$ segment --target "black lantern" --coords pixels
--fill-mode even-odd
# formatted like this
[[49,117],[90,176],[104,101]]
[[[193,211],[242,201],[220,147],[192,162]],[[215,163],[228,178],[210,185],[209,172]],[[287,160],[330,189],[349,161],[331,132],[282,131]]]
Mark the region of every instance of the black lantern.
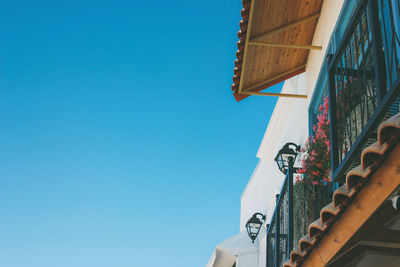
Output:
[[248,221],[247,220],[246,227],[248,234],[252,241],[253,244],[254,242],[254,241],[258,235],[262,225],[265,220],[265,216],[263,214],[259,213],[255,213]]
[[289,166],[289,161],[292,161],[293,164],[297,155],[300,150],[300,146],[297,145],[293,143],[286,143],[280,150],[275,158],[275,160],[280,170],[283,174],[286,174]]

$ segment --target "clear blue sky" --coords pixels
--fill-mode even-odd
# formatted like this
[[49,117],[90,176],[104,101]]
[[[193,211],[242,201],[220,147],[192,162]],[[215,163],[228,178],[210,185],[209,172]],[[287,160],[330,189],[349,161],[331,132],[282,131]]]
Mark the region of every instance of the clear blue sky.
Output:
[[264,97],[251,97],[237,104],[230,92],[234,64],[241,5],[241,0],[199,1],[75,1],[35,1],[1,0],[0,5],[0,267],[7,267],[159,267],[204,267],[216,244],[239,231],[240,196],[257,163],[256,154],[276,99]]

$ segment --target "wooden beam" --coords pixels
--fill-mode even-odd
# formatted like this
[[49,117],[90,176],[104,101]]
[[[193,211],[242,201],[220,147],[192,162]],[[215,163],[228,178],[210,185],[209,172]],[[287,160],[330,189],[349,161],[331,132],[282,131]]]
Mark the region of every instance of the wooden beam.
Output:
[[267,32],[256,36],[250,39],[251,42],[261,41],[261,40],[288,29],[298,25],[299,24],[303,23],[316,18],[320,16],[320,12],[313,14],[304,18],[298,20],[288,24],[278,27]]
[[360,242],[354,245],[354,246],[339,257],[334,260],[330,262],[325,266],[330,267],[342,267],[351,262],[355,265],[365,256],[372,252],[374,256],[375,255],[392,256],[396,256],[400,255],[400,249],[396,242],[395,244],[389,243],[381,243],[373,244],[364,242]]
[[379,248],[383,248],[383,250],[386,248],[391,248],[400,249],[400,243],[396,242],[384,241],[360,241],[359,244],[362,245],[366,246],[371,247],[371,251],[373,247],[375,250],[379,250]]
[[276,93],[264,92],[263,92],[245,91],[241,93],[244,94],[250,95],[267,96],[283,97],[294,98],[301,98],[306,99],[307,97],[307,95],[293,94]]
[[240,79],[238,93],[240,94],[242,90],[244,77],[245,73],[245,68],[247,59],[247,55],[249,47],[249,41],[250,37],[251,29],[253,18],[254,11],[256,3],[256,0],[252,0],[250,4],[250,10],[249,14],[247,30],[246,37],[245,46],[243,54],[243,59],[241,72],[240,76],[241,78]]
[[273,77],[272,77],[265,81],[258,83],[247,88],[243,90],[242,90],[241,94],[243,94],[246,92],[252,91],[261,87],[265,85],[281,78],[303,69],[305,69],[306,65],[305,64],[297,67],[288,71],[281,73]]
[[318,50],[322,50],[322,46],[305,45],[295,44],[290,44],[276,43],[262,42],[258,42],[250,41],[249,44],[252,45],[262,46],[271,47],[291,48],[296,49],[301,49]]
[[384,229],[382,229],[378,231],[370,234],[367,239],[368,241],[381,242],[385,242],[398,243],[400,246],[400,231],[398,230]]
[[[337,260],[342,261],[342,259],[347,257],[342,255],[350,254],[351,255],[355,253],[348,251],[358,250],[354,249],[355,245],[364,240],[373,241],[395,242],[397,236],[398,242],[400,242],[400,235],[397,235],[396,230],[385,229],[384,225],[394,221],[398,216],[398,212],[394,209],[391,201],[386,200],[381,206],[368,220],[351,238],[341,249],[335,256],[332,262],[336,262]],[[340,265],[344,266],[345,264]]]

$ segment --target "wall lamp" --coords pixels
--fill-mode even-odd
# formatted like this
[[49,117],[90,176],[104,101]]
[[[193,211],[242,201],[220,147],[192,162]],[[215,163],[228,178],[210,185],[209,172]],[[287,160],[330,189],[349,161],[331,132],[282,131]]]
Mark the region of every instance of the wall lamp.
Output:
[[260,213],[256,213],[247,221],[246,226],[246,228],[249,236],[252,241],[253,244],[254,242],[254,241],[257,237],[261,228],[261,227],[264,222],[266,218],[266,216]]
[[[275,156],[275,160],[277,163],[278,167],[283,174],[286,174],[289,168],[289,163],[294,164],[295,159],[297,156],[300,150],[300,146],[299,146],[294,143],[289,142],[284,145],[279,151],[276,157]],[[293,166],[294,165],[290,166],[293,167]]]

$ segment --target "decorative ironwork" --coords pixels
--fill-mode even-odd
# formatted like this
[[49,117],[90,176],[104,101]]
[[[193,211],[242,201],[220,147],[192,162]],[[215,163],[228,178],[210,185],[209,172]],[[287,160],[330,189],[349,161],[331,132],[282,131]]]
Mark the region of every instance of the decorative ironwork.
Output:
[[279,213],[280,220],[279,223],[280,224],[279,231],[279,248],[280,254],[278,255],[278,259],[279,263],[281,263],[285,262],[288,257],[290,252],[289,249],[288,243],[289,227],[289,217],[288,210],[289,212],[288,191],[288,185],[282,197],[281,195],[282,199],[280,202]]
[[363,148],[376,141],[375,133],[380,122],[394,113],[399,112],[399,103],[400,53],[400,0],[361,0],[358,4],[337,50],[329,64],[329,88],[331,131],[332,178],[337,182],[342,182],[348,170],[359,164],[358,158]]
[[[328,69],[329,73],[328,86],[330,123],[332,170],[332,177],[336,182],[340,182],[348,170],[358,165],[361,152],[368,145],[376,141],[376,131],[382,121],[400,111],[400,0],[360,0],[357,5],[336,52],[330,60]],[[267,231],[267,267],[279,266],[288,259],[289,254],[297,240],[303,233],[301,227],[293,228],[293,218],[300,215],[309,216],[311,208],[319,210],[318,206],[312,207],[302,214],[296,209],[294,213],[293,196],[293,168],[289,168],[276,205],[274,213]],[[312,194],[305,188],[297,187],[296,194],[301,188],[303,194],[309,194],[315,198],[317,189],[313,188]],[[321,190],[320,196],[328,195]],[[315,203],[311,198],[309,203]]]
[[276,252],[275,250],[276,246],[275,238],[276,226],[274,218],[273,220],[272,218],[271,223],[268,228],[267,239],[267,267],[270,267],[274,266],[275,262],[275,258]]
[[379,7],[381,27],[384,50],[386,51],[385,55],[387,74],[387,82],[389,86],[393,84],[399,77],[400,73],[400,11],[400,0],[378,0],[379,4]]
[[277,202],[274,213],[267,231],[267,267],[279,266],[289,258],[289,254],[293,247],[293,199],[290,195],[293,191],[293,167],[290,167],[285,178],[284,183],[282,187],[281,192],[277,197]]
[[336,111],[336,128],[337,150],[338,164],[342,161],[351,148],[371,117],[378,105],[376,81],[374,69],[373,52],[371,41],[372,37],[368,23],[366,5],[363,5],[356,18],[353,23],[351,30],[344,40],[331,66],[331,84],[334,88]]

